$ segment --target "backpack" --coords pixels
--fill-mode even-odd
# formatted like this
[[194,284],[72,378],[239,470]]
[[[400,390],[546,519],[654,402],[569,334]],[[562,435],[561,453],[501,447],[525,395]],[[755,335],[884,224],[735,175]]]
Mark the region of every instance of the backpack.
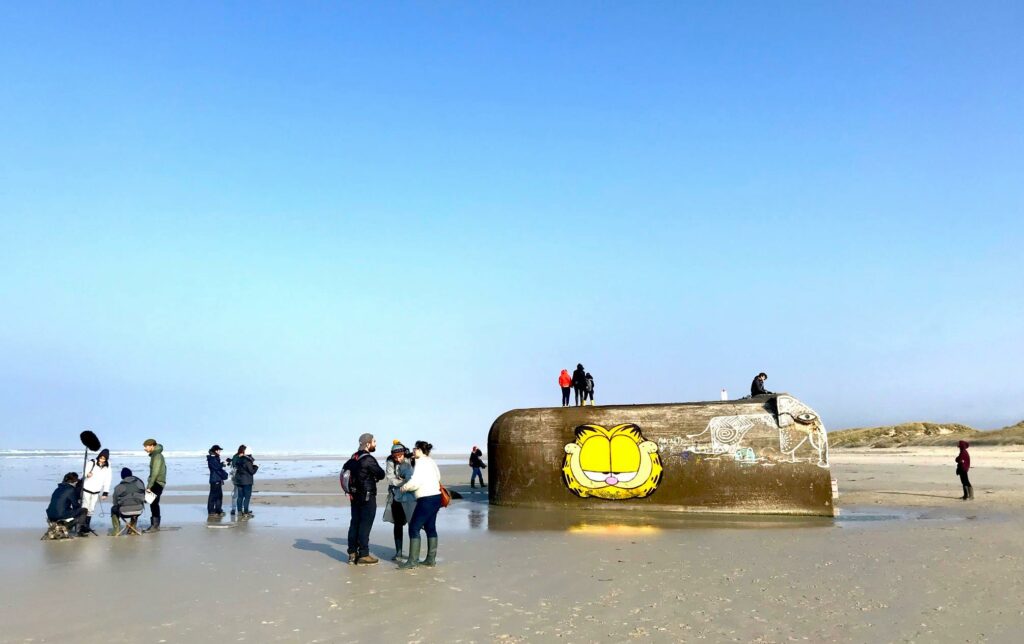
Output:
[[593,393],[594,389],[594,382],[593,378],[588,377],[585,381],[585,391],[588,393]]

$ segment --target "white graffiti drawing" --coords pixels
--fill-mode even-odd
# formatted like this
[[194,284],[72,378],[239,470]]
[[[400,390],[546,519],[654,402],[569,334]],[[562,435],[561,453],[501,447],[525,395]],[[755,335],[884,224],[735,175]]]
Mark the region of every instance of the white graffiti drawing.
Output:
[[[791,462],[797,462],[796,451],[807,443],[817,454],[816,464],[820,467],[829,467],[827,433],[818,415],[813,409],[791,397],[782,395],[777,397],[780,452],[789,455]],[[813,457],[808,461],[815,462]]]
[[[746,434],[753,428],[760,425],[772,428],[776,426],[775,419],[769,414],[751,414],[749,415],[721,416],[712,418],[703,432],[686,436],[694,441],[690,449],[693,453],[718,455],[723,454],[735,455],[736,450],[741,447],[741,442]],[[705,436],[709,435],[702,440],[698,440]]]

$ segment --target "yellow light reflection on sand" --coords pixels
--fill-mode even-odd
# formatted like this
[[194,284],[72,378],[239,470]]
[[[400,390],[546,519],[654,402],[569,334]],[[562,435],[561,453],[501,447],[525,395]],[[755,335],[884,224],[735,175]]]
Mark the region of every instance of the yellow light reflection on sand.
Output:
[[633,536],[654,534],[661,531],[661,528],[650,525],[601,524],[582,524],[569,527],[569,532],[579,534],[605,536]]

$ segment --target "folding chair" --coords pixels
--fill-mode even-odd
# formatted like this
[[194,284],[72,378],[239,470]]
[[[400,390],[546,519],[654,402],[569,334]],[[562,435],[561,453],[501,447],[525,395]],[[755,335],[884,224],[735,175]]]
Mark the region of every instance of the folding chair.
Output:
[[[116,515],[112,513],[112,517],[117,521],[118,528],[114,536],[125,536],[136,535],[141,536],[142,534],[138,527],[138,521],[142,514],[142,510],[135,512],[125,512],[127,513],[118,512]],[[118,519],[124,519],[123,527]]]

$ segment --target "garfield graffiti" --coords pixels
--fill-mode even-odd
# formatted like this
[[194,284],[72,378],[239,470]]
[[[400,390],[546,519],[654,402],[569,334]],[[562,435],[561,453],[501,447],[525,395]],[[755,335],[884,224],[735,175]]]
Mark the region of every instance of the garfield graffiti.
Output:
[[563,478],[570,491],[580,497],[593,497],[615,500],[641,498],[647,497],[656,490],[661,479],[662,469],[657,444],[644,438],[639,427],[633,424],[620,424],[610,429],[590,424],[575,428],[575,441],[564,446],[565,456],[563,471]]

